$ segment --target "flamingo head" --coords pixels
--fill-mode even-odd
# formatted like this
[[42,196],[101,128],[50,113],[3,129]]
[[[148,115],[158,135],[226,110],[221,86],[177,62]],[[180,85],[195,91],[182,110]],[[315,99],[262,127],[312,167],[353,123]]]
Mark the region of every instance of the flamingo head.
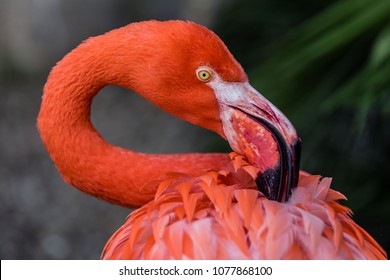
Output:
[[218,133],[227,140],[234,151],[243,155],[248,159],[249,163],[257,167],[258,171],[256,182],[260,191],[269,199],[286,202],[292,190],[297,185],[300,159],[300,139],[295,129],[286,116],[249,84],[247,76],[240,65],[234,58],[220,38],[208,29],[194,23],[178,21],[159,22],[150,21],[137,24],[134,28],[140,30],[142,39],[138,43],[143,55],[139,57],[135,55],[130,59],[137,61],[138,68],[129,69],[130,76],[140,81],[135,88],[138,92],[164,110],[180,118]]

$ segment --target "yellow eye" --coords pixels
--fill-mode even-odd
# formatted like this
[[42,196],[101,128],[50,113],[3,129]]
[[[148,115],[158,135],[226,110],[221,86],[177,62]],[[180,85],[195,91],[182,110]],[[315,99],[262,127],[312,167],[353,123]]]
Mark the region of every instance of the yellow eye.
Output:
[[205,82],[209,82],[211,80],[212,76],[211,71],[207,69],[199,69],[197,72],[197,76],[200,81]]

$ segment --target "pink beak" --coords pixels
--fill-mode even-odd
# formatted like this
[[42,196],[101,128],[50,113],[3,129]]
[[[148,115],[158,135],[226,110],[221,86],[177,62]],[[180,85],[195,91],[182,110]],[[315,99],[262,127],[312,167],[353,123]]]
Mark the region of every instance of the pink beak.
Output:
[[258,92],[248,83],[220,83],[214,87],[220,105],[222,122],[225,135],[229,143],[233,150],[245,156],[251,164],[259,169],[256,181],[258,188],[267,198],[281,202],[287,201],[293,190],[297,185],[298,181],[301,145],[301,141],[295,129],[286,116],[281,113],[278,109]]

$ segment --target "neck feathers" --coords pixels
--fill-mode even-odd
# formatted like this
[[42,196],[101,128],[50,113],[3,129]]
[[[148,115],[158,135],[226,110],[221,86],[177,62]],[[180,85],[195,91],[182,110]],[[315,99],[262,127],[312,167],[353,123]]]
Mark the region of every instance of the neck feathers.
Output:
[[134,47],[129,55],[134,55],[133,67],[126,65],[127,72],[122,70],[125,66],[120,54],[116,53],[123,43],[120,38],[113,43],[109,39],[117,30],[105,35],[89,39],[69,54],[53,68],[45,85],[41,108],[38,118],[38,128],[42,139],[54,163],[66,182],[85,192],[110,202],[125,206],[138,206],[146,203],[154,198],[158,182],[166,178],[168,172],[179,172],[194,175],[199,175],[208,170],[223,167],[229,162],[227,155],[215,154],[157,155],[143,154],[113,146],[105,141],[92,125],[90,118],[90,111],[93,97],[105,86],[109,84],[123,86],[142,93],[147,98],[146,94],[140,79],[136,74],[136,67],[141,60],[135,55],[138,49],[134,39]]

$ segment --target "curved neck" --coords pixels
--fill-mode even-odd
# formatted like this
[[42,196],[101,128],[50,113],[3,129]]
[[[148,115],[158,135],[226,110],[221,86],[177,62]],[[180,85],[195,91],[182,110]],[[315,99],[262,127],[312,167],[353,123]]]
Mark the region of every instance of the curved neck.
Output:
[[131,77],[127,77],[119,70],[122,66],[117,55],[110,54],[109,45],[103,53],[101,44],[91,44],[87,41],[69,54],[53,68],[45,85],[41,108],[38,118],[38,128],[42,139],[53,161],[66,182],[85,192],[115,204],[132,207],[142,205],[153,199],[158,185],[158,181],[165,180],[170,172],[178,172],[193,175],[199,175],[207,170],[220,168],[227,165],[229,161],[228,156],[224,154],[198,154],[164,155],[143,154],[113,146],[105,141],[92,125],[90,118],[90,110],[93,97],[105,86],[110,84],[124,86],[131,89],[147,98],[148,93],[143,89],[143,85]]

